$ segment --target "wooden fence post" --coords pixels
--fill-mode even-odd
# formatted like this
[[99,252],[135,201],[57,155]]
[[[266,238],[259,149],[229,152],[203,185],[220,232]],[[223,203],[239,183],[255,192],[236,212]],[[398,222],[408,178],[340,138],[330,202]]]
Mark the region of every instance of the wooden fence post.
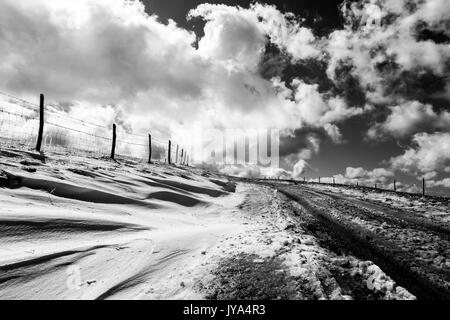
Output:
[[179,163],[178,162],[179,147],[178,143],[177,145],[176,152],[175,164]]
[[333,176],[333,185],[335,185],[335,178]]
[[187,161],[186,165],[189,166],[189,156],[187,157]]
[[394,178],[394,191],[395,193],[397,188],[396,187],[396,181]]
[[170,166],[171,162],[171,140],[169,140],[168,145],[168,163]]
[[149,154],[148,163],[151,164],[152,162],[151,163],[152,155],[152,138],[151,134],[147,135],[149,136]]
[[116,131],[117,127],[116,124],[113,124],[113,133],[112,144],[111,155],[111,159],[114,159],[115,157],[116,140],[117,134],[116,136]]
[[183,148],[181,152],[180,165],[184,165],[183,164],[182,161],[183,163],[184,150]]
[[43,135],[44,125],[44,96],[42,93],[40,96],[40,113],[39,128],[37,141],[36,146],[36,151],[40,152],[41,151]]
[[425,180],[423,177],[422,182],[422,195],[425,196]]

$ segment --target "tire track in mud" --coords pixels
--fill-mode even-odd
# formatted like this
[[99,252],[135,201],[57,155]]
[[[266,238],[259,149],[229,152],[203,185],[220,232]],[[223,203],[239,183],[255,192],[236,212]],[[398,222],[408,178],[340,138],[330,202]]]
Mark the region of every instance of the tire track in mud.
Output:
[[376,211],[376,215],[371,215],[378,219],[382,218],[385,222],[387,222],[399,225],[403,227],[411,227],[425,231],[434,233],[450,241],[450,227],[448,224],[443,226],[424,217],[408,214],[401,210],[393,208],[383,204],[370,200],[363,200],[339,194],[334,194],[330,192],[315,190],[304,190],[308,193],[331,198],[336,201],[350,202],[364,209]]
[[[409,251],[399,246],[388,237],[346,220],[346,216],[356,215],[361,219],[376,221],[381,224],[386,221],[399,230],[406,227],[433,234],[434,237],[440,237],[445,242],[448,238],[447,230],[425,223],[420,223],[419,219],[388,218],[386,214],[378,214],[373,213],[367,216],[368,210],[364,210],[360,203],[351,199],[343,199],[338,196],[333,197],[304,187],[296,186],[269,185],[291,200],[299,204],[310,215],[321,232],[326,232],[326,237],[334,240],[325,239],[332,250],[348,252],[361,259],[370,260],[377,264],[400,285],[404,287],[419,299],[428,300],[450,300],[449,282],[450,278],[449,272],[435,267],[426,263]],[[333,204],[337,206],[339,211],[343,218],[333,216],[330,212],[331,208],[326,206],[330,203],[330,197]],[[382,210],[382,206],[378,206],[377,210]],[[301,216],[295,218],[302,220]],[[320,231],[316,236],[320,236]]]

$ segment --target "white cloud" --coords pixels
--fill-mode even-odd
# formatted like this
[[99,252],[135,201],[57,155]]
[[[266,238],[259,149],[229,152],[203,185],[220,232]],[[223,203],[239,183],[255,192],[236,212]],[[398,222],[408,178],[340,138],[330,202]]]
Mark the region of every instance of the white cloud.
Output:
[[334,143],[338,144],[343,143],[343,139],[342,134],[337,126],[333,124],[325,124],[324,127],[325,130],[330,137]]
[[383,180],[387,178],[395,176],[394,175],[394,173],[390,170],[383,168],[377,168],[368,172],[367,176],[375,180]]
[[310,29],[301,26],[301,22],[292,14],[287,13],[283,14],[273,6],[254,4],[251,7],[260,19],[260,25],[264,31],[269,37],[272,42],[288,52],[292,57],[293,61],[311,58],[321,58],[321,51],[317,40]]
[[261,167],[256,165],[244,164],[239,165],[226,165],[213,168],[214,169],[218,169],[219,172],[226,175],[239,177],[244,178],[261,178],[284,179],[290,179],[292,174],[290,172],[280,168],[268,167]]
[[393,171],[383,168],[376,168],[372,170],[367,170],[361,167],[353,168],[355,167],[347,167],[345,174],[342,178],[346,181],[358,180],[361,183],[368,183],[372,184],[377,183],[384,183],[388,182],[388,180],[394,176]]
[[345,177],[347,177],[349,179],[354,179],[364,177],[366,174],[367,176],[367,172],[364,168],[360,167],[356,168],[352,167],[348,167],[346,168]]
[[450,165],[450,133],[438,133],[430,134],[422,133],[420,134],[416,134],[413,139],[414,143],[414,146],[408,149],[401,155],[390,159],[390,162],[393,168],[409,173],[414,174],[422,173],[423,174],[429,173],[435,171],[443,171]]
[[281,12],[273,6],[254,3],[247,9],[236,6],[229,6],[221,4],[211,4],[205,3],[190,11],[188,15],[189,18],[202,17],[207,23],[205,29],[205,36],[199,41],[199,52],[207,57],[224,61],[233,61],[232,67],[237,65],[251,69],[255,68],[264,50],[267,38],[281,49],[289,53],[294,61],[310,58],[320,58],[321,52],[316,44],[317,40],[310,29],[301,26],[301,22],[297,20],[293,14]]
[[190,11],[189,18],[201,17],[207,22],[204,29],[205,35],[199,42],[199,54],[215,61],[220,61],[232,68],[237,67],[246,69],[255,70],[264,51],[266,42],[265,35],[258,22],[257,16],[254,11],[225,5],[200,4],[197,8]]
[[431,187],[439,187],[450,188],[450,178],[444,178],[444,179],[437,181],[427,181],[427,185],[429,185]]
[[395,106],[389,108],[391,113],[383,123],[377,124],[368,130],[368,136],[373,139],[374,139],[386,134],[399,138],[410,136],[415,133],[421,132],[424,130],[444,130],[450,127],[450,112],[444,111],[440,113],[435,112],[430,104],[423,104],[417,101],[411,101]]
[[[155,15],[147,15],[141,2],[118,0],[89,0],[71,1],[31,0],[26,3],[10,0],[0,1],[0,87],[25,98],[35,99],[38,93],[44,93],[48,102],[68,102],[78,107],[72,111],[87,120],[94,120],[91,115],[100,111],[106,106],[116,109],[115,115],[136,133],[156,132],[186,145],[199,143],[190,134],[195,128],[209,126],[215,128],[265,128],[296,129],[309,125],[319,128],[325,127],[335,140],[339,138],[339,132],[333,124],[360,113],[360,110],[348,108],[340,97],[326,97],[318,92],[318,88],[296,80],[292,91],[277,78],[270,80],[262,78],[255,69],[265,49],[266,42],[270,41],[292,55],[293,60],[317,57],[316,40],[310,31],[301,26],[301,22],[289,14],[284,14],[270,6],[256,4],[247,9],[222,5],[203,4],[189,14],[205,19],[204,37],[200,39],[198,51],[194,46],[196,37],[194,33],[179,27],[172,21],[162,24]],[[104,118],[105,123],[111,118]]]
[[294,165],[293,170],[292,177],[295,179],[297,179],[301,177],[309,166],[307,162],[305,160],[301,159]]
[[260,167],[256,166],[245,165],[239,166],[233,166],[229,165],[219,169],[219,172],[226,175],[239,177],[246,178],[260,178],[261,176],[261,172]]
[[427,180],[430,180],[436,177],[439,174],[435,171],[430,171],[432,172],[428,172],[423,175],[423,178]]
[[[343,7],[343,12],[346,24],[344,30],[337,30],[332,33],[326,43],[326,49],[329,55],[328,76],[338,82],[339,76],[336,72],[342,64],[352,65],[351,74],[358,79],[371,102],[376,103],[389,103],[398,100],[390,85],[389,78],[401,78],[402,71],[424,70],[430,70],[435,74],[441,76],[445,75],[448,60],[450,56],[450,45],[446,43],[438,43],[428,40],[421,40],[416,37],[418,24],[423,23],[427,24],[431,30],[441,31],[448,33],[448,19],[450,19],[450,2],[445,0],[410,1],[406,0],[364,0],[357,2],[346,2]],[[390,67],[387,74],[382,73],[377,66],[384,63],[395,64],[396,68]],[[417,10],[411,11],[407,8],[415,6]],[[450,98],[450,91],[446,93]]]
[[[335,72],[344,61],[352,65],[351,72],[369,93],[370,102],[390,101],[391,114],[385,122],[374,127],[374,134],[385,133],[402,136],[414,134],[427,123],[432,123],[432,130],[448,128],[449,112],[436,113],[430,105],[403,101],[392,103],[393,97],[385,94],[386,78],[376,70],[377,63],[392,59],[399,65],[399,72],[419,67],[429,69],[439,75],[444,75],[449,56],[449,45],[416,40],[413,30],[419,21],[423,21],[435,29],[447,32],[445,22],[449,17],[449,2],[445,0],[430,0],[418,3],[418,9],[412,13],[405,10],[406,0],[362,1],[367,5],[346,13],[346,27],[331,34],[328,39],[317,39],[311,31],[303,26],[301,20],[288,13],[282,13],[273,6],[254,4],[247,9],[222,5],[203,4],[190,12],[190,16],[205,19],[204,35],[195,49],[196,35],[171,21],[163,25],[155,15],[147,15],[141,2],[118,0],[35,0],[24,1],[2,0],[0,6],[0,87],[21,96],[35,98],[39,92],[46,93],[47,101],[68,102],[73,106],[63,109],[73,116],[106,124],[115,121],[137,133],[153,132],[157,136],[171,137],[182,145],[199,144],[192,134],[198,127],[259,129],[278,128],[287,132],[306,127],[324,130],[336,144],[344,140],[339,129],[340,123],[371,109],[350,107],[345,99],[330,92],[319,92],[319,86],[302,81],[300,77],[287,84],[278,78],[267,80],[258,73],[258,64],[263,56],[268,41],[290,55],[292,62],[310,58],[328,62],[328,76],[338,82]],[[446,141],[438,139],[442,150],[426,146],[423,136],[416,136],[419,148],[408,150],[403,163],[393,160],[397,167],[418,168],[427,172],[450,167],[442,154]],[[310,147],[295,152],[289,162],[297,173],[305,169],[306,161],[319,152],[319,140],[311,136]],[[236,168],[227,170],[248,175],[265,175],[256,168]],[[370,23],[392,14],[393,21],[389,26]],[[377,174],[386,178],[387,173],[366,171],[366,179],[375,179]],[[351,25],[363,18],[365,23],[355,30]],[[434,155],[421,154],[422,149],[430,149]],[[321,53],[325,50],[330,60]],[[283,175],[290,172],[271,173]]]
[[330,129],[329,124],[343,121],[357,115],[362,114],[366,110],[359,108],[349,108],[346,103],[342,98],[338,97],[327,98],[324,94],[319,93],[318,89],[318,85],[307,84],[301,80],[295,79],[292,84],[294,88],[295,107],[298,111],[300,119],[306,125],[317,127],[322,127],[326,126]]

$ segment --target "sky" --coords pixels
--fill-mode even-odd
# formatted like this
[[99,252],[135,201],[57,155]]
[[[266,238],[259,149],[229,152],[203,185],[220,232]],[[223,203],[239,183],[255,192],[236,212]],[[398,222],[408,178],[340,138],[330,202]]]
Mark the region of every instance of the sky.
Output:
[[22,97],[34,97],[41,92],[70,115],[106,123],[112,121],[119,122],[125,130],[144,135],[150,129],[156,136],[171,137],[182,144],[200,144],[192,133],[200,127],[218,129],[280,129],[280,170],[249,164],[215,168],[225,173],[243,176],[266,176],[304,178],[335,177],[340,181],[372,185],[376,183],[390,187],[395,178],[404,191],[417,191],[422,177],[426,178],[428,186],[445,194],[450,190],[450,89],[449,81],[450,57],[450,2],[446,0],[386,0],[334,1],[305,0],[289,1],[251,1],[147,0],[143,1],[107,0],[37,0],[24,1],[2,0],[0,6],[0,89]]

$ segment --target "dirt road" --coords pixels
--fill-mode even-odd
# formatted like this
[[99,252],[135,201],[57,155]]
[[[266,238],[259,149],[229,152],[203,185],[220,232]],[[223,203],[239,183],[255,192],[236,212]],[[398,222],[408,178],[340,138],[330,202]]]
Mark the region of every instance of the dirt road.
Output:
[[410,212],[378,202],[368,200],[364,201],[336,193],[314,189],[304,185],[271,184],[271,186],[299,205],[298,210],[294,214],[298,224],[303,225],[315,235],[321,242],[323,246],[330,248],[336,252],[344,252],[352,254],[359,258],[372,261],[382,268],[396,283],[404,287],[410,292],[420,299],[450,299],[450,269],[448,263],[450,256],[450,228],[448,224],[435,222],[425,219]]

